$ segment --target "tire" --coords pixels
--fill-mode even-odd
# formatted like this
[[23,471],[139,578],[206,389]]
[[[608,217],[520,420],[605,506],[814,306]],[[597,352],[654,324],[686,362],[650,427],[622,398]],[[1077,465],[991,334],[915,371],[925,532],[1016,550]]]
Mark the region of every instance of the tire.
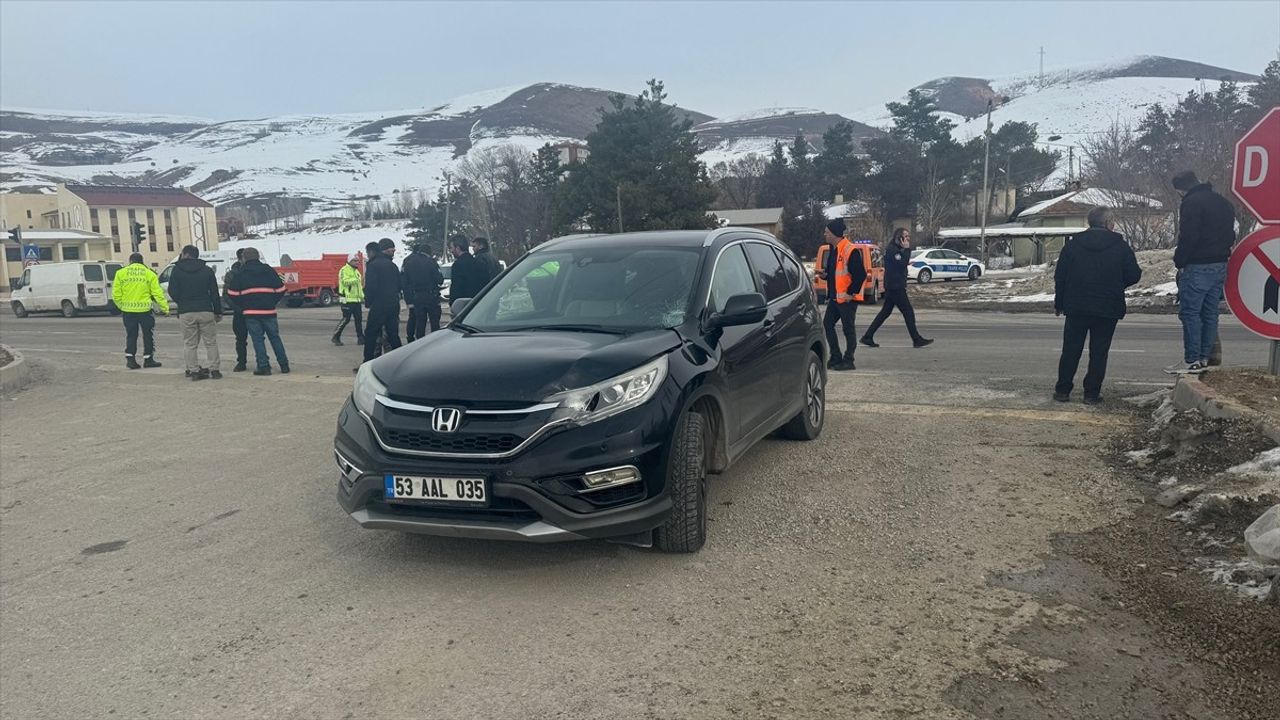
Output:
[[976,266],[971,266],[968,272],[968,279],[971,281],[976,281],[981,275],[980,269]]
[[64,318],[73,318],[78,315],[78,311],[72,302],[68,300],[64,300],[61,304],[61,312]]
[[289,296],[285,301],[286,306],[292,308],[296,308],[301,307],[304,303],[304,299],[300,297],[294,296]]
[[811,441],[820,437],[825,421],[825,391],[826,383],[825,370],[817,353],[810,353],[804,384],[805,400],[805,408],[781,428],[780,435],[787,439],[801,441]]
[[17,318],[26,318],[30,315],[21,302],[15,301],[11,303],[12,311]]
[[320,291],[318,298],[318,303],[320,307],[329,307],[334,304],[334,298],[330,289],[325,288]]
[[920,270],[918,274],[917,279],[918,284],[926,284],[930,282],[932,278],[932,273],[929,269],[925,268]]
[[654,546],[664,553],[693,553],[701,549],[705,543],[707,530],[706,443],[706,422],[703,416],[694,412],[686,412],[680,419],[672,441],[667,473],[667,488],[673,502],[673,508],[667,520],[654,531]]

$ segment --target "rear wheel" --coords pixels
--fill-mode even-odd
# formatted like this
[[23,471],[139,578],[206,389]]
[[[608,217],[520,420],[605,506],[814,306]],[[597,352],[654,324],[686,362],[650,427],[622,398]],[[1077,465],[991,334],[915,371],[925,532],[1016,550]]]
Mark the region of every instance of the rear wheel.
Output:
[[787,439],[809,441],[818,438],[823,428],[825,419],[825,376],[821,361],[816,353],[810,353],[804,388],[805,396],[805,405],[801,412],[781,428],[781,435]]
[[917,277],[917,282],[921,284],[929,283],[932,278],[932,272],[928,268],[924,269],[921,269]]
[[288,296],[285,302],[287,307],[294,308],[301,307],[304,303],[304,298],[297,296]]
[[334,297],[330,289],[324,287],[320,292],[318,298],[318,304],[322,307],[330,307],[334,302]]
[[980,277],[981,273],[980,269],[976,266],[971,266],[968,272],[968,279],[971,281],[976,281]]
[[707,524],[706,457],[705,451],[706,423],[704,416],[694,412],[687,412],[680,419],[674,436],[668,461],[667,488],[674,505],[667,520],[654,531],[654,545],[663,552],[690,553],[698,551],[705,544]]
[[26,318],[30,315],[21,302],[15,301],[11,305],[14,315],[18,318]]
[[64,318],[73,318],[77,316],[78,312],[76,308],[72,302],[68,300],[64,300],[61,304],[61,312]]

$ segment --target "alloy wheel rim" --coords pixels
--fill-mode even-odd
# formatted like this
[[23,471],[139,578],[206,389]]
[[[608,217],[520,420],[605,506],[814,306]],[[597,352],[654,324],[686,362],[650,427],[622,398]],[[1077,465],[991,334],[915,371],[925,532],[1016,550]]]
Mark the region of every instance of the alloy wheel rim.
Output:
[[824,410],[824,404],[822,380],[821,372],[816,363],[811,363],[810,366],[807,387],[807,405],[810,424],[816,428],[821,426]]

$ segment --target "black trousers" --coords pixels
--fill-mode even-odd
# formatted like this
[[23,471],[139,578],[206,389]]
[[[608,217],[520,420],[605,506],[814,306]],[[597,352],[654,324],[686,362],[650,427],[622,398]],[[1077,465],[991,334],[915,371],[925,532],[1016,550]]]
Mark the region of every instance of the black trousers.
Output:
[[123,323],[126,331],[126,357],[135,357],[139,332],[141,329],[145,357],[152,358],[154,351],[154,330],[155,320],[151,311],[145,312],[122,312]]
[[913,341],[917,341],[922,338],[916,326],[914,310],[907,295],[907,289],[886,289],[884,293],[883,306],[863,336],[869,339],[873,339],[874,335],[891,314],[895,307],[900,311],[905,321],[909,333]]
[[401,343],[399,329],[399,306],[392,308],[370,308],[365,332],[364,361],[369,361],[375,358],[378,354],[381,338],[385,332],[386,347],[393,349],[400,347]]
[[857,303],[852,301],[844,303],[829,302],[824,313],[823,324],[832,360],[842,357],[839,342],[835,330],[837,322],[841,323],[846,343],[846,349],[842,356],[852,359],[856,345],[855,319],[857,307]]
[[349,323],[354,322],[356,336],[358,342],[364,342],[363,314],[362,303],[358,302],[342,303],[342,318],[340,322],[337,326],[334,335],[335,338],[340,338],[345,328]]
[[429,321],[431,332],[440,330],[441,309],[439,297],[430,297],[422,300],[415,300],[410,310],[406,327],[406,334],[408,343],[424,337],[427,333],[426,329]]
[[1064,326],[1063,343],[1055,393],[1070,394],[1087,335],[1090,353],[1087,372],[1083,382],[1085,396],[1096,396],[1100,394],[1106,370],[1111,343],[1118,319],[1084,315],[1068,315]]
[[233,312],[232,327],[235,339],[234,343],[236,358],[237,365],[247,365],[247,359],[248,331],[244,315],[240,312]]

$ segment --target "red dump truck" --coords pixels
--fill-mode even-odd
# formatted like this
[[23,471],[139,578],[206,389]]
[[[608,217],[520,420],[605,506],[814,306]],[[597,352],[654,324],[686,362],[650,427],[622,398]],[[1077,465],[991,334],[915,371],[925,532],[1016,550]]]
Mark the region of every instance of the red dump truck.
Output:
[[[274,268],[283,280],[286,289],[285,302],[289,307],[298,307],[309,301],[323,307],[327,307],[339,301],[338,276],[341,268],[347,261],[348,255],[339,253],[333,254],[325,253],[318,259],[292,259],[287,256],[282,257],[280,267]],[[358,255],[358,267],[363,272],[362,255]]]

